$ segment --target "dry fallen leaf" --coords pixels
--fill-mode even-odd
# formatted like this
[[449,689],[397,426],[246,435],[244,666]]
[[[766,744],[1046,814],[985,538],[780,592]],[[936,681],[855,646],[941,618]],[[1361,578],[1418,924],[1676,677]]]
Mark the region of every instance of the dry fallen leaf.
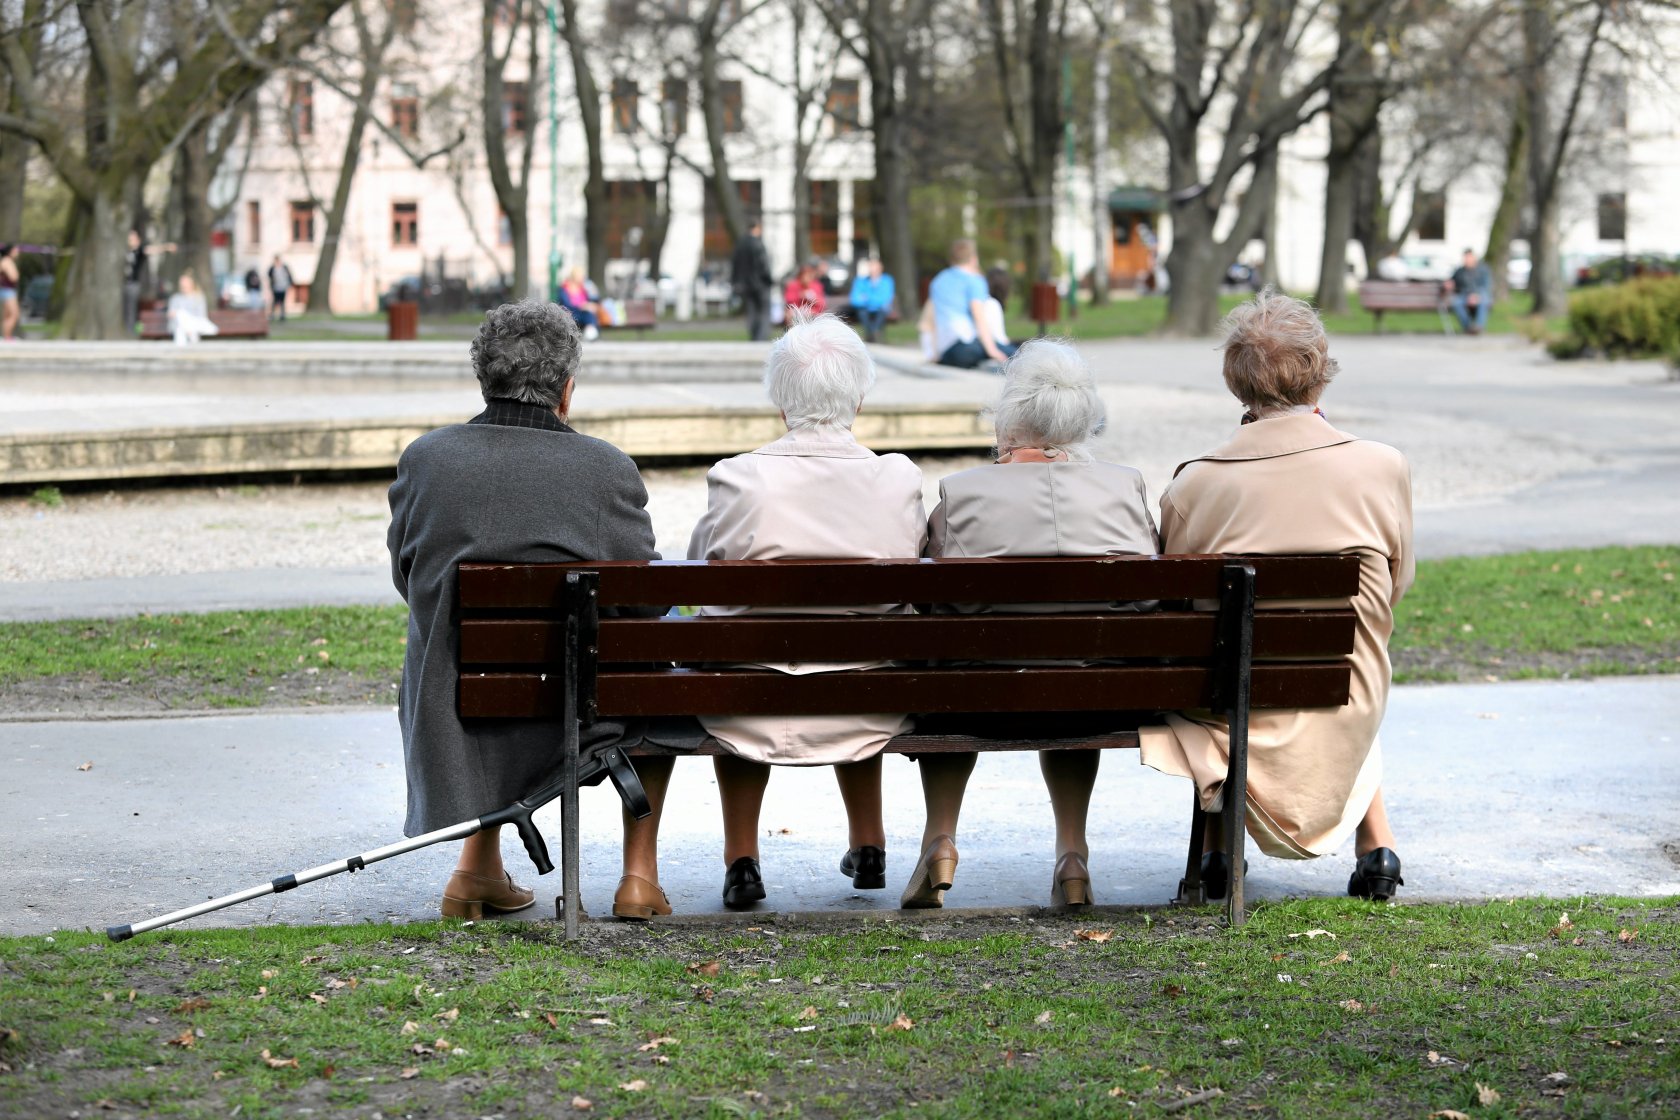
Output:
[[269,992],[265,984],[257,989],[257,993],[249,998],[260,1001],[265,998],[268,993]]
[[602,1026],[612,1026],[613,1022],[610,1018],[602,1017],[595,1017],[588,1020],[589,1025]]
[[1170,983],[1163,986],[1162,991],[1162,995],[1168,998],[1180,998],[1185,994],[1185,990],[1181,985]]
[[594,1106],[593,1101],[580,1095],[575,1095],[570,1102],[572,1109],[580,1111],[587,1111],[593,1109]]
[[653,1038],[637,1047],[638,1052],[646,1052],[658,1050],[662,1044],[679,1042],[677,1038],[669,1036],[659,1036]]
[[91,770],[94,764],[90,761],[86,761],[76,767],[77,771],[85,772]]
[[888,1030],[908,1031],[914,1027],[914,1021],[901,1012],[897,1016],[887,1027]]
[[267,1048],[261,1051],[261,1058],[270,1069],[293,1068],[298,1068],[299,1064],[298,1060],[294,1058],[275,1058]]
[[1343,950],[1327,961],[1326,963],[1334,964],[1339,963],[1345,963],[1351,960],[1350,954],[1347,951]]
[[319,993],[309,993],[309,998],[318,1004],[324,1005],[329,1002],[326,996]]
[[1347,1011],[1357,1013],[1364,1010],[1364,1005],[1357,1000],[1349,998],[1338,1002],[1338,1006]]
[[648,1081],[639,1078],[619,1085],[620,1089],[627,1092],[642,1092],[648,1088]]
[[543,1019],[551,1028],[558,1029],[559,1025],[557,1016],[551,1012],[543,1014]]
[[650,1056],[650,1060],[656,1064],[669,1064],[671,1060],[668,1056],[661,1054],[654,1054]]
[[719,974],[720,962],[716,960],[692,963],[686,967],[689,973],[705,977],[714,977]]
[[1039,1024],[1045,1024],[1051,1022],[1054,1013],[1050,1010],[1045,1010],[1035,1017],[1035,1022]]
[[416,1033],[419,1029],[419,1024],[414,1021],[405,1021],[401,1028],[399,1033],[403,1035],[410,1035]]
[[326,958],[322,955],[309,955],[300,959],[300,965],[308,965],[320,962]]
[[801,1020],[810,1020],[818,1018],[819,1013],[814,1006],[806,1006],[799,1014],[797,1018]]
[[454,1045],[441,1037],[434,1041],[432,1045],[435,1050],[439,1052],[446,1052],[454,1048]]
[[400,1071],[399,1078],[405,1080],[412,1079],[418,1075],[420,1071],[419,1067],[405,1067]]
[[277,974],[275,970],[271,969],[263,969],[260,975],[262,979],[266,980],[274,978]]
[[182,1001],[174,1007],[174,1013],[181,1014],[207,1009],[211,1006],[210,1001],[202,997],[195,996]]
[[1113,935],[1113,930],[1076,930],[1075,935],[1078,939],[1100,943],[1110,940]]
[[1122,1087],[1115,1086],[1108,1090],[1107,1095],[1112,1098],[1116,1098],[1123,1097],[1128,1095]]
[[1327,937],[1334,941],[1338,937],[1332,932],[1322,929],[1312,929],[1305,931],[1296,933],[1292,933],[1286,936],[1292,939],[1303,937],[1310,939],[1315,939],[1319,937]]
[[454,1022],[459,1016],[459,1008],[451,1008],[434,1014],[433,1018],[435,1019]]
[[180,1035],[168,1040],[167,1044],[185,1049],[192,1049],[197,1044],[193,1029],[189,1028]]
[[1429,1113],[1428,1120],[1471,1120],[1471,1117],[1464,1113],[1453,1109],[1445,1109]]
[[1501,1095],[1493,1088],[1477,1082],[1475,1086],[1479,1104],[1485,1107],[1490,1107],[1500,1101]]
[[1624,943],[1630,943],[1636,940],[1639,932],[1635,929],[1624,928],[1619,931],[1617,938],[1618,942]]

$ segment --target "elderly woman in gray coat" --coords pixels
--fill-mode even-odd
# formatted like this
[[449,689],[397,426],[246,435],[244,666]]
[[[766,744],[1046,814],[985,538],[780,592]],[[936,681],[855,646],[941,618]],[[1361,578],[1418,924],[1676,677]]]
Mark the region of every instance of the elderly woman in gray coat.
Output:
[[[608,443],[577,433],[566,424],[582,345],[578,328],[562,307],[530,300],[489,311],[470,348],[486,408],[471,420],[432,431],[408,446],[389,494],[392,516],[388,537],[395,586],[409,604],[410,617],[398,713],[403,738],[408,788],[406,832],[410,836],[483,815],[530,793],[557,766],[560,735],[555,725],[536,722],[462,721],[456,710],[456,568],[462,561],[548,562],[657,559],[644,486],[633,461]],[[523,909],[533,904],[534,892],[515,886],[502,863],[498,828],[469,837],[441,899],[443,916],[468,918]],[[614,914],[635,918],[670,912],[656,879],[656,819],[634,830],[626,817],[625,875],[614,903]],[[637,770],[657,813],[672,768],[670,758],[642,761]],[[581,730],[584,752],[631,737],[637,729],[605,719]]]
[[[1152,554],[1158,551],[1158,536],[1148,509],[1143,478],[1133,467],[1094,460],[1089,445],[1105,424],[1106,410],[1089,370],[1073,346],[1052,339],[1025,343],[1005,367],[1003,392],[995,411],[997,463],[949,475],[940,483],[940,500],[929,520],[928,557],[1029,557]],[[900,900],[905,908],[939,908],[953,881],[958,855],[954,840],[962,799],[977,756],[972,753],[942,753],[919,757],[926,809],[922,855]],[[1101,752],[1051,749],[1039,755],[1056,822],[1056,856],[1050,898],[1057,907],[1085,907],[1092,903],[1085,823]],[[1014,610],[1063,610],[1067,607],[1020,604]],[[1135,610],[1141,604],[1118,604],[1110,609]]]

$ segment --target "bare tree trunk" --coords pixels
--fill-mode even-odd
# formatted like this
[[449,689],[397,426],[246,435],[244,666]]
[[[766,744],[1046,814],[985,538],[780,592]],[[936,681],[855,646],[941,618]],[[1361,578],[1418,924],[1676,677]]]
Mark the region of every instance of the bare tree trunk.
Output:
[[720,43],[724,30],[720,25],[724,0],[707,0],[706,9],[697,24],[698,70],[702,113],[705,120],[710,169],[707,181],[731,244],[738,243],[746,234],[748,221],[744,206],[729,170],[721,79],[719,73]]
[[104,178],[84,211],[69,269],[62,333],[64,337],[76,339],[124,339],[125,333],[123,318],[123,279],[127,235],[133,224],[128,198],[136,182]]
[[1096,0],[1092,7],[1095,26],[1096,50],[1093,65],[1090,153],[1090,182],[1093,230],[1091,304],[1104,305],[1109,299],[1109,263],[1112,243],[1111,218],[1107,197],[1106,168],[1109,152],[1108,123],[1111,83],[1111,47],[1108,41],[1113,14],[1113,0]]
[[509,298],[514,301],[524,300],[530,291],[530,224],[528,210],[529,171],[534,146],[535,122],[530,110],[534,82],[527,84],[527,107],[520,143],[521,173],[516,176],[510,163],[508,137],[504,115],[504,75],[507,63],[516,49],[522,32],[529,37],[529,73],[536,75],[538,68],[536,25],[536,0],[518,7],[519,17],[510,29],[506,51],[498,51],[496,43],[497,17],[504,0],[484,0],[481,15],[481,71],[482,93],[481,111],[488,170],[500,206],[507,219],[513,251],[513,272],[509,285]]
[[24,190],[27,180],[28,159],[33,155],[35,146],[33,142],[11,134],[0,133],[0,241],[15,242],[21,238]]
[[215,171],[212,161],[210,137],[211,122],[206,121],[194,128],[176,150],[171,182],[172,202],[179,225],[172,239],[177,245],[177,251],[165,259],[159,273],[173,281],[190,268],[212,307],[218,294],[214,291],[210,249],[213,220],[209,198],[210,183]]
[[1509,296],[1509,266],[1512,240],[1517,230],[1525,195],[1526,167],[1528,156],[1528,120],[1526,107],[1519,105],[1513,114],[1507,141],[1503,181],[1498,205],[1491,226],[1484,259],[1492,275],[1494,301],[1505,301]]
[[[596,278],[604,277],[608,257],[606,241],[608,203],[602,150],[601,97],[589,60],[586,42],[578,21],[576,0],[559,0],[563,36],[567,44],[586,147],[586,174],[584,191],[586,256],[589,275]],[[554,298],[555,293],[549,292],[547,298]]]

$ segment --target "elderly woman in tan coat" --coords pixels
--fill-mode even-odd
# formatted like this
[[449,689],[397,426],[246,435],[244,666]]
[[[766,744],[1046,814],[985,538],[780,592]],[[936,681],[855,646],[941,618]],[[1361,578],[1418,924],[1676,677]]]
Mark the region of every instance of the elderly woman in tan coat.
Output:
[[[995,413],[998,462],[951,475],[940,483],[940,501],[930,518],[927,556],[940,557],[1152,555],[1159,545],[1141,474],[1132,467],[1094,460],[1088,446],[1105,424],[1106,410],[1089,370],[1073,346],[1055,340],[1035,340],[1024,344],[1005,367],[1003,392]],[[1051,890],[1052,905],[1079,908],[1092,904],[1086,822],[1100,751],[1041,751],[1040,760],[1056,823],[1056,853]],[[959,859],[954,840],[963,795],[977,756],[972,753],[941,753],[919,757],[927,813],[922,855],[900,900],[905,908],[940,908]],[[1012,610],[1070,609],[1019,604]],[[1122,604],[1110,609],[1132,610],[1143,604]],[[1075,610],[1099,609],[1082,603]]]
[[[1356,864],[1347,889],[1352,896],[1387,899],[1403,881],[1381,794],[1381,759],[1378,736],[1392,677],[1387,649],[1396,605],[1414,577],[1409,466],[1399,450],[1338,431],[1318,408],[1320,396],[1337,371],[1322,324],[1309,304],[1268,289],[1230,313],[1223,324],[1224,382],[1246,409],[1242,425],[1223,445],[1179,467],[1161,500],[1161,529],[1167,553],[1345,553],[1361,558],[1360,588],[1351,605],[1358,616],[1349,702],[1340,708],[1254,712],[1249,734],[1247,827],[1263,852],[1281,858],[1312,858],[1328,853],[1354,831]],[[1205,810],[1219,806],[1227,763],[1228,735],[1224,721],[1205,712],[1186,712],[1141,732],[1142,762],[1159,770],[1193,778]],[[1209,850],[1202,863],[1210,897],[1223,897],[1230,875],[1223,854]]]
[[[878,456],[855,441],[851,424],[876,377],[872,360],[858,335],[830,314],[797,321],[771,348],[764,377],[766,390],[788,427],[787,434],[763,448],[719,462],[708,474],[708,509],[694,531],[687,556],[694,560],[905,558],[920,556],[926,535],[921,471],[902,454]],[[885,834],[882,820],[880,749],[909,725],[903,713],[832,717],[702,717],[704,728],[730,752],[715,759],[725,825],[723,902],[731,909],[745,909],[765,897],[758,861],[758,819],[771,764],[833,765],[849,821],[849,846],[840,868],[860,890],[885,887]],[[765,669],[798,674],[869,669],[881,662],[762,664]],[[909,612],[908,606],[858,607],[837,613]],[[703,607],[703,614],[739,613],[734,607]]]

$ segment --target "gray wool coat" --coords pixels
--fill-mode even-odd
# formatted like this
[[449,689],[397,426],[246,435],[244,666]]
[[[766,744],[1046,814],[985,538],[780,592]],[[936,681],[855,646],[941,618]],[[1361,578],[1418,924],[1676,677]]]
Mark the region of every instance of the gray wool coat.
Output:
[[[457,714],[456,568],[463,561],[547,562],[657,559],[645,488],[632,460],[609,443],[571,431],[538,406],[496,401],[471,422],[434,430],[413,442],[400,457],[397,479],[388,491],[392,515],[388,538],[394,583],[411,609],[398,713],[403,738],[408,791],[405,833],[410,836],[470,819],[502,807],[534,790],[558,765],[562,731],[556,722],[461,720]],[[583,751],[640,736],[640,729],[605,720],[582,728]]]

